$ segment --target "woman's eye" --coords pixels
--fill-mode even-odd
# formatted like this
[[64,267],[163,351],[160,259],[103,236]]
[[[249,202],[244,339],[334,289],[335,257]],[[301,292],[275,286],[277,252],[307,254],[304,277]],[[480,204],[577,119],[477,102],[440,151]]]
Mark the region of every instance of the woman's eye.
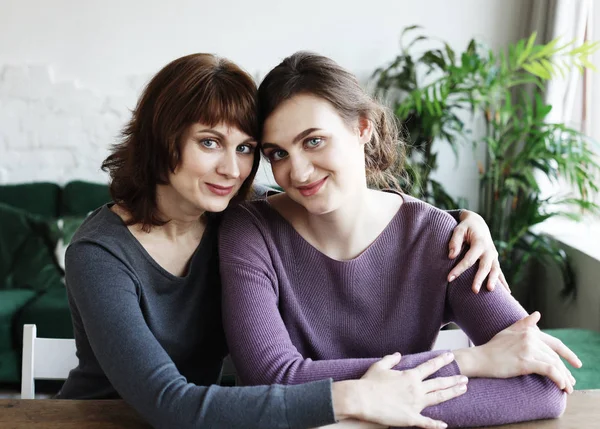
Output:
[[200,142],[202,146],[203,146],[209,149],[213,149],[217,147],[218,145],[218,144],[215,140],[211,139],[205,139]]
[[253,153],[254,149],[254,146],[246,144],[242,144],[244,145],[239,145],[237,148],[237,152],[243,154],[249,154]]
[[311,138],[306,141],[306,145],[311,148],[314,148],[319,146],[323,141],[323,139],[318,137],[314,137],[316,138]]
[[274,161],[278,161],[286,157],[289,154],[284,150],[278,149],[270,152],[268,155],[269,160]]

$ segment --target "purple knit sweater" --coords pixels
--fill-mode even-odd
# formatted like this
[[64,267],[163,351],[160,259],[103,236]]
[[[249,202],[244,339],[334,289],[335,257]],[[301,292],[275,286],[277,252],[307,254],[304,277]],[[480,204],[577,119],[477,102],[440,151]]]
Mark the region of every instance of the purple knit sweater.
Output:
[[[254,385],[274,383],[295,384],[332,377],[335,381],[360,378],[370,365],[386,354],[398,351],[404,355],[397,369],[410,369],[442,352],[430,351],[441,327],[449,322],[457,323],[476,345],[486,343],[497,333],[524,317],[526,313],[516,300],[500,286],[492,292],[482,290],[478,296],[470,290],[476,267],[472,268],[449,285],[445,278],[455,262],[448,258],[448,245],[456,221],[448,214],[412,197],[403,195],[404,204],[378,238],[359,257],[346,261],[333,260],[313,247],[265,200],[244,204],[226,214],[220,233],[220,259],[223,287],[224,325],[232,358],[243,382]],[[453,427],[505,424],[520,421],[558,417],[566,406],[566,395],[547,378],[533,375],[506,379],[473,378],[469,382],[467,394],[423,411],[426,416],[443,420]],[[436,377],[460,374],[458,365],[453,363],[438,372]]]

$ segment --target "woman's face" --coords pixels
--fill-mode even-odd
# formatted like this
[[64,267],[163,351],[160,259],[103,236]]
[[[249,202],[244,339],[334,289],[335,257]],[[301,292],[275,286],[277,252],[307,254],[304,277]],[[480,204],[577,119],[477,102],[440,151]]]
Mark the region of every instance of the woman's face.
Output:
[[312,214],[321,214],[328,213],[351,201],[353,196],[362,191],[366,184],[365,173],[364,146],[371,138],[372,128],[369,122],[356,120],[356,124],[347,124],[332,105],[324,99],[311,95],[296,95],[282,104],[266,119],[263,130],[263,152],[270,162],[275,180],[283,188],[290,198],[303,206]]
[[182,137],[180,164],[169,177],[169,186],[174,191],[176,200],[180,200],[182,209],[193,212],[219,212],[224,210],[251,172],[257,143],[254,139],[233,126],[222,124],[212,127],[207,126],[200,123],[190,125]]

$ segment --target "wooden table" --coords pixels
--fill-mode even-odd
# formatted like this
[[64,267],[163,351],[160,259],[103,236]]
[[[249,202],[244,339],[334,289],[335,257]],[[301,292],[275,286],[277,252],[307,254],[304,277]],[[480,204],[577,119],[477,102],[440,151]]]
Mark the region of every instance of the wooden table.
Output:
[[122,429],[128,428],[135,429],[151,429],[151,426],[144,421],[131,407],[121,400],[50,400],[41,399],[37,400],[0,400],[0,429],[24,429],[28,428],[37,429]]
[[[149,425],[143,421],[135,411],[122,401],[118,400],[101,400],[86,401],[64,400],[0,400],[0,429],[41,429],[150,429]],[[560,419],[539,421],[494,427],[493,429],[581,429],[600,427],[600,390],[590,390],[586,391],[575,391],[568,399],[567,409],[565,413]]]

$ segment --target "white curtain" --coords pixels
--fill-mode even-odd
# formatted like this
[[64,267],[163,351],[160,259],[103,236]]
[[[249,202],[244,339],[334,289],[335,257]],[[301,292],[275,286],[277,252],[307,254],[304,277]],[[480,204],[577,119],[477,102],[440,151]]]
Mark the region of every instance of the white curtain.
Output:
[[[549,81],[547,86],[546,101],[553,107],[548,117],[548,122],[563,123],[582,132],[600,143],[600,92],[600,76],[591,70],[586,70],[583,75],[574,67],[566,77],[558,76]],[[573,47],[580,45],[585,41],[594,41],[593,29],[600,28],[600,4],[594,5],[595,0],[530,0],[529,13],[526,17],[524,37],[528,37],[534,31],[538,31],[538,43],[547,43],[556,38],[560,38],[559,45],[574,41]],[[565,195],[571,193],[571,187],[565,183],[552,183],[541,173],[537,178],[543,198],[555,195]],[[600,53],[589,59],[600,70]]]
[[[549,82],[547,90],[547,102],[553,106],[548,118],[549,122],[562,122],[589,135],[592,135],[591,124],[589,118],[592,108],[592,89],[594,82],[591,71],[587,70],[583,75],[574,67],[566,78],[556,77]],[[560,38],[562,43],[575,41],[574,46],[578,46],[587,40],[592,40],[593,18],[593,0],[557,0],[555,12],[550,26],[549,39]]]

